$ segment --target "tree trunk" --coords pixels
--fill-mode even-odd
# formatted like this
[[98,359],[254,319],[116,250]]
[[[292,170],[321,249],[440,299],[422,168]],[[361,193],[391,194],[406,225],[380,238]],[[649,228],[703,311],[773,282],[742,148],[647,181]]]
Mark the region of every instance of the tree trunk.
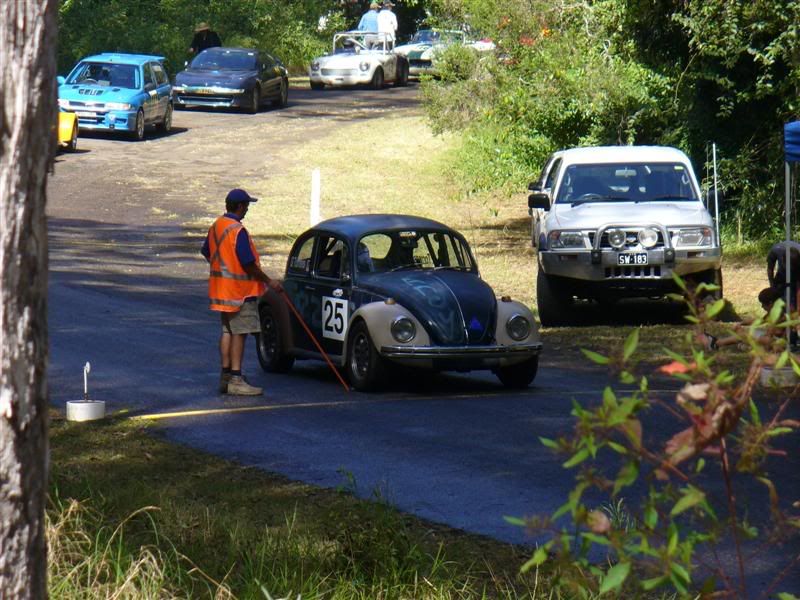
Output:
[[46,181],[55,150],[56,98],[55,65],[57,0],[0,0],[0,595],[4,600],[22,598],[46,599],[46,548],[44,516],[47,489],[48,405],[46,374],[47,350],[47,235],[45,211]]

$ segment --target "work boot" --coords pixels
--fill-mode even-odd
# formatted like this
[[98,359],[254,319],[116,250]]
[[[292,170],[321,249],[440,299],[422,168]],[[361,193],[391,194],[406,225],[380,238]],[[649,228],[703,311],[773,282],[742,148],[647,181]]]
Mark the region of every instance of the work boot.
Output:
[[220,379],[219,386],[218,390],[220,394],[226,394],[228,389],[228,384],[231,378],[231,373],[222,371],[220,375]]
[[246,381],[243,376],[231,376],[227,384],[227,394],[230,395],[255,396],[263,394],[262,388],[253,386]]

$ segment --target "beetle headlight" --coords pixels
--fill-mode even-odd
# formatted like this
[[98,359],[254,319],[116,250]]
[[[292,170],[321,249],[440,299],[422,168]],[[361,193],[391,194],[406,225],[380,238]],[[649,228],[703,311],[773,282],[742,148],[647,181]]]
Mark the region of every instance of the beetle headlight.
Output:
[[552,231],[549,235],[549,248],[584,248],[585,246],[583,233],[577,231]]
[[320,65],[318,61],[313,61],[311,64],[311,70],[313,71],[317,71],[320,69]]
[[648,227],[640,230],[638,234],[638,239],[641,245],[645,248],[651,248],[655,246],[658,240],[658,233],[655,229]]
[[416,328],[412,320],[402,315],[394,320],[391,325],[391,333],[395,340],[401,343],[406,343],[412,340],[415,336],[416,332]]
[[529,320],[525,317],[519,314],[515,314],[507,321],[506,326],[507,332],[512,339],[516,341],[521,341],[525,339],[530,335],[531,327]]
[[362,61],[359,66],[360,70],[363,72],[365,72],[369,70],[370,66],[369,62],[365,61]]
[[626,242],[626,232],[620,229],[607,230],[608,239],[609,243],[613,248],[618,249],[622,248]]
[[675,247],[694,247],[711,246],[713,237],[711,228],[707,227],[700,227],[696,228],[682,228],[672,232],[672,245]]

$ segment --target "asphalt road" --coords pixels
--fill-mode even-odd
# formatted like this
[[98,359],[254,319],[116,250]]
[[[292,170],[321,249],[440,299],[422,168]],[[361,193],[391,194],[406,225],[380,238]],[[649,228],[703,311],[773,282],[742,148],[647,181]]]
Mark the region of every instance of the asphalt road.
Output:
[[[384,498],[405,512],[512,543],[532,544],[535,540],[502,517],[549,513],[562,504],[572,486],[571,474],[538,441],[537,436],[553,437],[572,426],[571,400],[597,401],[607,380],[603,372],[584,365],[564,364],[545,349],[538,377],[528,390],[508,393],[491,374],[425,376],[394,384],[382,394],[345,392],[324,365],[302,361],[289,375],[266,375],[258,369],[252,342],[248,347],[245,367],[252,382],[267,389],[264,398],[228,398],[216,395],[218,322],[207,309],[205,291],[206,266],[198,252],[212,213],[190,190],[204,189],[206,198],[223,198],[233,173],[257,171],[265,160],[281,166],[281,150],[361,119],[378,119],[390,112],[418,110],[415,87],[382,91],[314,92],[292,89],[289,109],[251,116],[222,112],[183,111],[175,113],[175,132],[135,143],[104,135],[83,136],[79,142],[80,153],[59,156],[48,192],[50,259],[49,329],[51,342],[49,381],[52,404],[59,409],[83,395],[83,364],[91,362],[90,396],[107,402],[110,411],[128,411],[132,415],[186,411],[185,415],[157,420],[157,431],[172,440],[322,487],[353,487],[359,496]],[[762,585],[777,560],[800,548],[775,547],[761,557],[752,574],[753,585]],[[797,447],[777,468],[784,486],[800,492]],[[655,416],[645,427],[656,436],[670,431],[670,420]],[[232,138],[230,154],[208,156],[202,149]],[[752,499],[767,506],[763,490],[752,491]],[[191,411],[235,409],[224,413],[191,415]]]

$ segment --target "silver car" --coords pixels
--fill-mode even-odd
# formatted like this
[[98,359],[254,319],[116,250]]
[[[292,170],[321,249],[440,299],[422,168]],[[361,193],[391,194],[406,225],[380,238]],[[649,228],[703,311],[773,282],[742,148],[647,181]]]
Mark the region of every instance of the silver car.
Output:
[[689,159],[683,152],[670,147],[619,146],[569,149],[552,154],[539,180],[530,186],[529,207],[533,245],[538,255],[537,299],[540,321],[547,326],[567,324],[571,320],[574,300],[578,298],[604,301],[627,297],[653,297],[676,291],[673,273],[698,283],[702,281],[719,285],[721,298],[721,248],[713,220],[702,200],[698,183]]

